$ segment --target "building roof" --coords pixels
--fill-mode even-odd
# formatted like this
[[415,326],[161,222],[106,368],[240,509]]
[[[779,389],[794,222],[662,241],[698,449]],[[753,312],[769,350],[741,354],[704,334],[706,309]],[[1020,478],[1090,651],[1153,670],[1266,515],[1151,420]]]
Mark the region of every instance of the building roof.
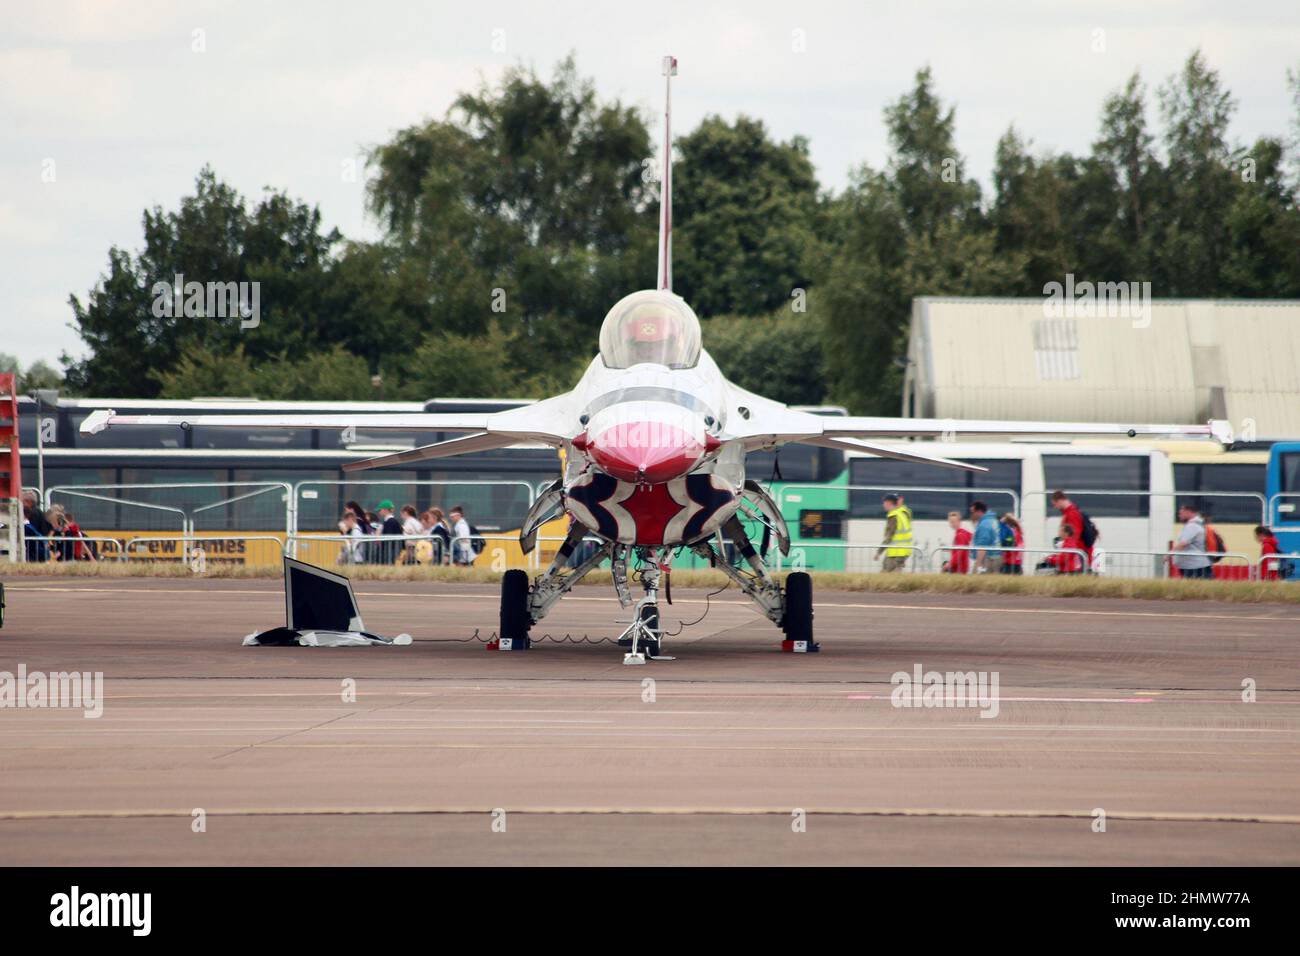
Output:
[[1213,417],[1231,420],[1239,438],[1280,438],[1300,436],[1300,301],[1190,300],[1147,300],[1144,307],[1107,311],[1105,303],[1091,310],[1068,296],[1054,303],[1050,298],[915,298],[903,399],[904,414],[942,418],[1006,419],[1198,423]]

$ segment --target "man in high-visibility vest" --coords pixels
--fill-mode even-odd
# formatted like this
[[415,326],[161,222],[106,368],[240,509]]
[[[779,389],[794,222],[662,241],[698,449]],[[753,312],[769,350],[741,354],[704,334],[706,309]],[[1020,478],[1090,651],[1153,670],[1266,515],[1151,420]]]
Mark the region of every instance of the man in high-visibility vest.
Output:
[[912,550],[912,515],[911,510],[900,504],[899,495],[889,494],[882,499],[882,505],[886,511],[887,519],[884,538],[881,546],[877,551],[877,558],[883,554],[882,570],[886,572],[901,571]]

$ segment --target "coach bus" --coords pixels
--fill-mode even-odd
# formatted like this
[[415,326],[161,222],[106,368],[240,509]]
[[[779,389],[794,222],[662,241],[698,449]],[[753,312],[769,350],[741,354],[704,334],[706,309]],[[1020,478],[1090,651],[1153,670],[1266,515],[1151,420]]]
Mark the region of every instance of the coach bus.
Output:
[[[501,449],[353,476],[341,472],[345,462],[450,437],[437,433],[325,429],[131,428],[84,435],[77,430],[87,414],[105,407],[142,414],[341,413],[380,414],[506,409],[524,404],[523,400],[434,399],[426,402],[267,402],[235,399],[149,400],[62,399],[54,408],[45,405],[44,484],[86,529],[148,533],[217,530],[245,534],[284,533],[286,508],[292,504],[297,530],[332,533],[346,501],[355,500],[370,510],[382,499],[424,507],[462,505],[483,533],[516,530],[535,491],[559,474],[555,450],[539,446]],[[802,445],[749,455],[748,474],[768,486],[787,519],[797,560],[817,570],[849,570],[870,567],[872,549],[884,531],[880,498],[885,490],[902,491],[917,520],[915,543],[933,556],[953,538],[945,520],[951,510],[966,515],[971,501],[982,497],[993,510],[1020,513],[1030,548],[1050,549],[1057,522],[1048,497],[1053,488],[1064,487],[1096,522],[1108,550],[1165,551],[1174,533],[1175,499],[1189,498],[1210,516],[1228,551],[1254,555],[1253,527],[1264,518],[1268,443],[1227,449],[1205,442],[1106,443],[1095,439],[1069,442],[924,443],[927,450],[985,465],[988,473],[974,474]],[[25,398],[19,405],[24,484],[37,484],[36,404]],[[843,407],[807,408],[824,415],[845,415]],[[271,483],[298,489],[291,503]],[[691,556],[682,556],[678,567],[698,564]],[[761,542],[761,528],[751,523],[750,531]]]
[[[1008,442],[924,443],[926,451],[988,467],[987,473],[971,473],[849,452],[842,473],[829,483],[789,480],[773,489],[791,531],[798,562],[819,570],[867,570],[879,567],[874,555],[885,530],[881,495],[898,490],[915,515],[914,544],[925,552],[925,560],[938,571],[947,555],[942,549],[954,539],[946,518],[953,510],[966,518],[972,500],[983,500],[992,512],[1017,512],[1025,530],[1026,548],[1051,550],[1060,519],[1050,502],[1051,491],[1063,488],[1100,529],[1103,550],[1125,554],[1125,573],[1159,572],[1159,559],[1144,560],[1133,552],[1166,552],[1176,534],[1176,503],[1186,501],[1201,509],[1224,539],[1225,550],[1254,558],[1258,551],[1253,534],[1265,511],[1265,474],[1270,453],[1255,447],[1226,449],[1215,443],[1187,441],[1110,444],[1093,439],[1067,442],[1019,441]],[[1029,568],[1046,556],[1036,553],[1025,560]]]

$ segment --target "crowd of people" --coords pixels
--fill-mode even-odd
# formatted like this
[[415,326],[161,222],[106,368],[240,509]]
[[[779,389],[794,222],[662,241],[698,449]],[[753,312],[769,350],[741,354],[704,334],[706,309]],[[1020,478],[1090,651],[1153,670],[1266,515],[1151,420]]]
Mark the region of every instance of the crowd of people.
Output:
[[42,512],[36,495],[29,490],[22,493],[24,524],[25,556],[28,562],[67,561],[96,561],[98,557],[93,543],[85,538],[72,513],[60,505],[54,505]]
[[[981,499],[971,502],[966,517],[956,510],[948,513],[948,522],[954,536],[941,570],[946,573],[961,574],[978,573],[1024,574],[1026,552],[1023,528],[1015,515],[1009,512],[997,516]],[[1060,517],[1051,552],[1033,566],[1036,573],[1080,574],[1092,571],[1096,546],[1101,534],[1092,521],[1063,490],[1054,491],[1050,499]],[[1182,503],[1177,510],[1182,528],[1172,546],[1170,561],[1175,576],[1194,579],[1214,577],[1213,567],[1224,557],[1224,541],[1191,502]],[[886,518],[884,537],[876,555],[885,573],[903,570],[916,550],[912,536],[913,514],[901,493],[888,493],[881,499]],[[1285,553],[1270,528],[1260,524],[1253,532],[1260,549],[1260,579],[1275,580],[1288,577],[1289,559],[1268,557]]]
[[391,500],[385,499],[372,511],[365,510],[357,501],[348,501],[338,524],[339,533],[346,538],[339,560],[344,564],[443,564],[470,565],[484,548],[484,541],[479,532],[468,520],[464,506],[458,505],[445,512],[437,506],[420,512],[410,503],[397,510]]

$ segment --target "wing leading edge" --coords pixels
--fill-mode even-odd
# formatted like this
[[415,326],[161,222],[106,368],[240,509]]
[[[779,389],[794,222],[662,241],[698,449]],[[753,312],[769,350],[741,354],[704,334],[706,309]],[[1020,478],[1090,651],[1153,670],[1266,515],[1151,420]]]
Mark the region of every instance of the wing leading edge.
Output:
[[121,415],[112,410],[99,410],[88,416],[79,428],[83,434],[96,434],[114,426],[145,426],[257,428],[364,428],[368,431],[381,430],[451,432],[467,432],[471,434],[397,453],[348,463],[343,469],[350,472],[531,443],[559,447],[579,430],[572,392],[506,411],[491,413],[333,414],[288,415]]

